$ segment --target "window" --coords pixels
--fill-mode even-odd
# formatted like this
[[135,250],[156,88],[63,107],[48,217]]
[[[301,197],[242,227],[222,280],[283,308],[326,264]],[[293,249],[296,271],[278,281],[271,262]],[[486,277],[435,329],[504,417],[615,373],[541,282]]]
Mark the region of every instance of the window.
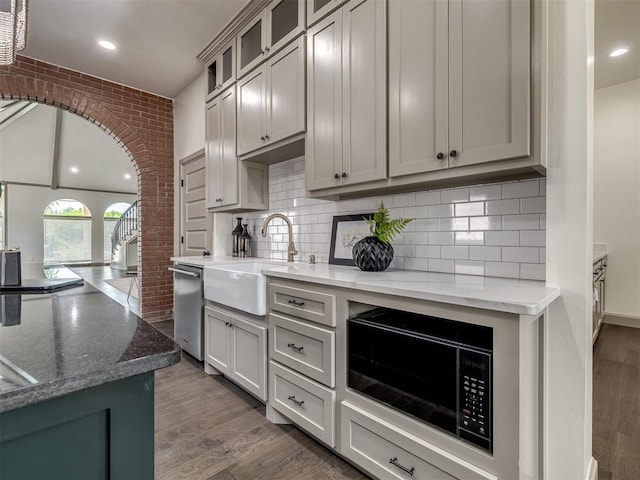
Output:
[[91,263],[91,214],[89,210],[83,203],[70,199],[61,199],[53,202],[47,206],[44,212],[44,264],[61,263]]
[[111,205],[106,210],[104,214],[104,261],[110,264],[112,249],[111,237],[115,226],[118,220],[125,211],[130,207],[129,203],[120,202]]

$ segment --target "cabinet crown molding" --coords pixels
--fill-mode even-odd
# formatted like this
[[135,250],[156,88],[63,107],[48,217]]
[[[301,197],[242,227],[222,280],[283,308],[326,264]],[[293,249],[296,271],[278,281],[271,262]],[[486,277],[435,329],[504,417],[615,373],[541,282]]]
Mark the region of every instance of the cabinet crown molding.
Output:
[[241,29],[262,10],[269,4],[271,0],[250,0],[203,49],[196,57],[200,61],[205,64],[209,63],[220,48],[234,38]]

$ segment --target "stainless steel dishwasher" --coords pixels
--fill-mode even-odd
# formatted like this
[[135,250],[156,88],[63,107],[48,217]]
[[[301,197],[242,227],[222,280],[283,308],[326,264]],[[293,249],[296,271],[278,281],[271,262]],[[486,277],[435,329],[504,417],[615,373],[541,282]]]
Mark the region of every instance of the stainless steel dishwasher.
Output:
[[168,269],[174,273],[174,340],[187,352],[198,360],[203,361],[203,316],[204,310],[202,268],[178,264]]

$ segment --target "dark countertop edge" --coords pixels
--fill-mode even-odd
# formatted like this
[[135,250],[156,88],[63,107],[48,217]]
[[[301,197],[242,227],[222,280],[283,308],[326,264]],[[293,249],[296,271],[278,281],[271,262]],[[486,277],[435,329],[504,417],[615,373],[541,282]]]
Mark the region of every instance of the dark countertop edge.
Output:
[[0,394],[0,413],[6,412],[59,397],[93,387],[171,366],[179,362],[181,358],[181,348],[175,343],[174,350],[127,361],[94,371],[87,372],[78,376],[62,379],[58,379],[50,382],[28,386]]

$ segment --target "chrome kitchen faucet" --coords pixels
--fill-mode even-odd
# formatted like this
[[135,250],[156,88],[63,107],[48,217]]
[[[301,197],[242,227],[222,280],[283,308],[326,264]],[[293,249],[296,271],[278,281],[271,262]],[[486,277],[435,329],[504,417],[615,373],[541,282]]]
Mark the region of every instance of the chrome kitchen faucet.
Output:
[[275,218],[280,218],[284,220],[287,224],[288,228],[288,237],[289,241],[288,250],[288,255],[287,262],[294,262],[294,256],[298,254],[298,251],[297,251],[293,241],[293,226],[289,218],[283,214],[276,213],[267,217],[264,222],[262,229],[262,236],[266,238],[267,232],[267,227],[270,221]]

